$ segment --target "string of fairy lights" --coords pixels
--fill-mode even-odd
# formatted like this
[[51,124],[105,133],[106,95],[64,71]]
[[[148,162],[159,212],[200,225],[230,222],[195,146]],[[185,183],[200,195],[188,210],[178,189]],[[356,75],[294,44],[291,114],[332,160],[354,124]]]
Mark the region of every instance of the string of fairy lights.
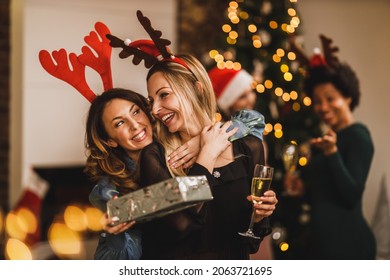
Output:
[[[228,22],[222,25],[221,30],[226,36],[226,40],[227,46],[232,46],[232,48],[223,51],[219,51],[215,49],[209,51],[209,57],[214,60],[218,68],[223,69],[225,68],[239,70],[243,67],[239,62],[235,61],[235,46],[239,45],[241,40],[246,40],[246,44],[260,53],[263,52],[272,39],[270,34],[260,26],[259,22],[265,23],[256,18],[245,11],[244,0],[230,1],[227,11]],[[303,106],[310,107],[313,101],[307,96],[296,89],[286,90],[275,80],[267,79],[254,79],[252,87],[258,94],[271,94],[275,95],[276,103],[282,107],[285,103],[291,102],[291,109],[296,112],[302,111]],[[289,49],[277,48],[271,56],[273,61],[278,67],[281,80],[287,84],[297,78],[296,75],[302,76],[304,69],[300,68],[298,63],[296,54]],[[291,6],[286,11],[288,16],[284,17],[285,22],[281,22],[276,19],[272,19],[268,21],[268,26],[270,30],[285,32],[289,36],[296,32],[301,22],[296,9],[294,7],[298,0],[290,0]],[[280,251],[285,251],[289,250],[289,244],[286,238],[286,233],[284,229],[275,227],[273,231],[272,237]],[[276,121],[275,123],[267,122],[264,131],[264,135],[273,135],[276,139],[280,139],[284,136],[283,126],[280,122]],[[299,154],[297,162],[300,166],[305,166],[308,162],[310,155],[309,149],[305,142],[299,145]],[[260,8],[264,14],[269,13],[272,8],[272,1],[263,1]],[[269,103],[274,107],[270,109],[271,113],[277,109],[275,104]],[[290,143],[297,145],[297,141],[291,138]],[[274,120],[278,120],[276,113],[275,116]],[[306,214],[304,223],[307,221]]]
[[[244,36],[240,36],[237,26],[240,22],[244,21],[246,25],[246,30],[251,33],[252,44],[253,48],[260,50],[267,42],[269,39],[264,32],[262,33],[247,12],[240,9],[240,5],[244,0],[231,1],[227,10],[227,15],[231,23],[223,24],[221,28],[223,32],[227,34],[226,41],[229,45],[234,45],[238,43],[240,39],[247,40]],[[311,106],[311,99],[305,95],[300,98],[300,94],[296,90],[286,91],[280,86],[276,85],[272,80],[268,79],[261,82],[254,81],[253,88],[258,94],[271,93],[275,94],[281,102],[293,102],[292,109],[297,112],[301,110],[301,103],[305,106]],[[292,72],[288,63],[284,62],[287,58],[288,62],[294,63],[296,59],[296,54],[292,51],[287,51],[279,47],[271,58],[275,63],[280,64],[280,72],[286,82],[294,80],[294,73]],[[210,58],[214,60],[218,68],[223,69],[225,68],[238,70],[242,67],[240,63],[232,60],[234,57],[233,53],[229,50],[222,53],[215,49],[209,52]],[[287,12],[291,20],[287,23],[280,23],[275,20],[269,20],[269,26],[272,29],[280,29],[289,34],[294,33],[300,24],[300,20],[294,8],[289,8]],[[283,125],[279,123],[272,124],[267,122],[264,133],[266,135],[272,132],[276,138],[283,138]],[[290,0],[291,3],[296,3],[298,0]],[[264,2],[270,5],[270,2]]]

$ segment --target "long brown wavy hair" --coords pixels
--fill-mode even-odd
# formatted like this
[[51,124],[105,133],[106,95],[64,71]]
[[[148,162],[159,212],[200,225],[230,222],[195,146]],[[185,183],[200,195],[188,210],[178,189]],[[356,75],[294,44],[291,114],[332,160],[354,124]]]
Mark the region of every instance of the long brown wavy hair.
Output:
[[123,194],[138,188],[138,180],[139,174],[136,162],[129,158],[125,150],[120,146],[113,148],[108,145],[109,136],[106,131],[102,119],[103,113],[107,103],[114,99],[123,99],[135,103],[148,117],[153,127],[154,121],[150,109],[149,103],[145,97],[133,91],[120,88],[114,88],[104,92],[93,101],[88,113],[86,125],[85,142],[85,146],[87,155],[86,166],[84,171],[92,181],[96,182],[106,177],[116,186],[119,192]]

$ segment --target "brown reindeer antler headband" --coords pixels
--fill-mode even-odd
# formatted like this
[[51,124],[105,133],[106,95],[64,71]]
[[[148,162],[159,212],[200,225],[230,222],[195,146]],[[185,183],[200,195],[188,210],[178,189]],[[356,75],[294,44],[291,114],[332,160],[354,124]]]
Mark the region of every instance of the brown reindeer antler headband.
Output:
[[157,63],[163,61],[171,61],[180,64],[192,72],[186,63],[182,59],[175,57],[168,47],[171,43],[168,39],[161,38],[162,34],[161,30],[156,30],[151,26],[151,22],[148,18],[144,16],[140,10],[137,11],[137,17],[139,21],[152,40],[139,40],[132,42],[128,38],[124,41],[110,34],[105,35],[110,41],[110,45],[115,48],[123,48],[119,55],[120,58],[127,58],[132,55],[135,57],[132,59],[133,64],[138,65],[143,59],[146,68],[150,68]]
[[[82,54],[78,55],[71,53],[68,55],[65,49],[54,51],[50,54],[47,50],[41,50],[39,53],[39,59],[42,66],[49,74],[71,85],[77,90],[91,103],[96,97],[96,93],[93,92],[86,81],[85,72],[86,67],[89,66],[99,74],[103,83],[104,90],[113,89],[111,65],[111,53],[112,49],[105,35],[111,32],[106,25],[101,22],[96,22],[95,27],[96,31],[91,31],[88,36],[84,36],[84,40],[87,45],[82,47]],[[91,48],[97,53],[97,57],[93,54]],[[72,67],[72,70],[68,61],[69,60]]]
[[321,56],[320,52],[316,52],[310,59],[305,55],[301,48],[297,46],[294,37],[290,37],[290,49],[296,54],[299,64],[303,67],[309,67],[309,68],[321,66],[335,68],[339,65],[339,61],[335,53],[339,51],[339,48],[335,46],[331,46],[333,41],[333,40],[321,34],[319,35],[322,45],[322,49],[324,53],[324,57]]

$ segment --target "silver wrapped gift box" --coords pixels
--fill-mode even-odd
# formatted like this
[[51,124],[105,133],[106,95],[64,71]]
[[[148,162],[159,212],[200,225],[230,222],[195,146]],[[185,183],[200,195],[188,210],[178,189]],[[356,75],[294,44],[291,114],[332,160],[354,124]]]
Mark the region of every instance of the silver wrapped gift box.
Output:
[[213,199],[211,191],[206,176],[188,176],[184,177],[176,177],[152,185],[124,195],[116,199],[112,199],[107,202],[107,210],[108,216],[114,220],[114,225],[120,223],[132,220],[136,220],[138,222],[142,222],[146,221],[182,210],[186,208],[194,206],[199,203]]

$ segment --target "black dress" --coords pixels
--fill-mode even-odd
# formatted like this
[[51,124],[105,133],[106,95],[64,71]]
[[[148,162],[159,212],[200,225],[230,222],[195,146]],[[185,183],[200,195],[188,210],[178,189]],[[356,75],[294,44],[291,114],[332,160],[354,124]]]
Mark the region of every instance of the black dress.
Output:
[[[204,204],[199,212],[191,208],[147,222],[142,225],[142,242],[143,252],[142,259],[249,259],[249,254],[257,251],[260,241],[250,240],[237,234],[241,231],[245,231],[248,227],[250,220],[252,205],[246,198],[250,193],[251,180],[255,163],[264,163],[264,152],[261,140],[251,135],[233,142],[233,148],[235,160],[227,165],[213,170],[213,174],[209,173],[207,169],[196,163],[188,172],[188,176],[201,175],[206,175],[212,190],[213,200]],[[172,178],[166,166],[164,155],[164,148],[157,141],[142,150],[140,163],[141,177],[141,188],[170,178]],[[254,233],[264,237],[272,231],[267,217],[259,223],[255,224]]]

